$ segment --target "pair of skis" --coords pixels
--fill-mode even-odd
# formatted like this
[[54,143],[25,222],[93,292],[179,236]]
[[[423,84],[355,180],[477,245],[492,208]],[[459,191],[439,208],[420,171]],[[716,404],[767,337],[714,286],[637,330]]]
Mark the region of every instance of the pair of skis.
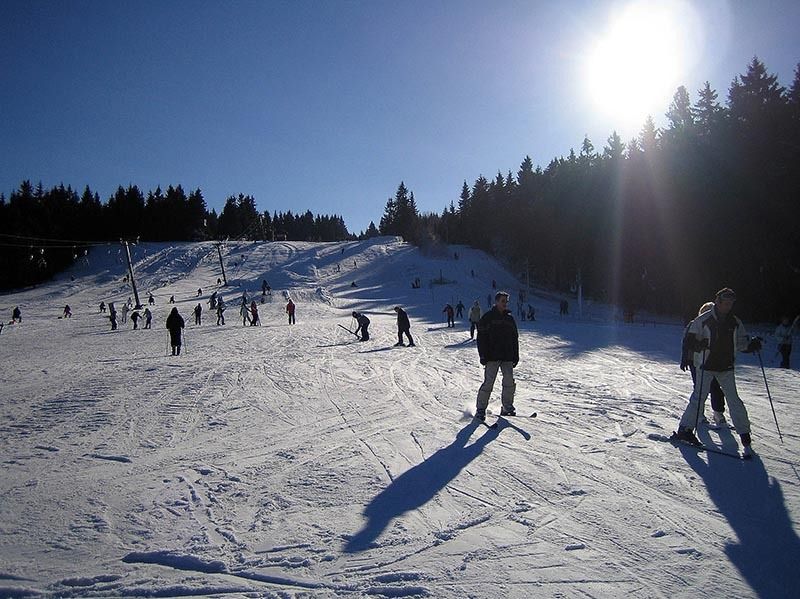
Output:
[[678,438],[676,432],[669,436],[653,433],[648,434],[648,438],[652,440],[670,443],[676,447],[683,446],[695,449],[696,450],[726,456],[734,459],[745,460],[751,459],[752,455],[744,455],[738,452],[729,452],[714,446],[707,445],[700,443],[696,444]]
[[511,415],[499,415],[497,419],[491,425],[484,420],[480,420],[476,418],[480,423],[490,429],[496,429],[501,419],[508,418],[536,418],[538,413],[534,412],[528,416],[521,415],[517,414]]

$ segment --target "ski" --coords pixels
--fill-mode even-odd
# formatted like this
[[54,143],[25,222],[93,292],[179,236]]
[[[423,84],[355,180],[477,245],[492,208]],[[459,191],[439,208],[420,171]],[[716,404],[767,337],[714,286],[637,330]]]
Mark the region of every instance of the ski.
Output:
[[503,418],[536,418],[538,414],[536,413],[538,412],[534,412],[527,416],[526,416],[522,414],[512,414],[514,415],[506,414],[499,414],[498,417]]
[[701,444],[696,444],[680,440],[675,437],[675,433],[668,437],[669,436],[653,433],[648,434],[648,439],[669,443],[676,447],[682,446],[694,449],[698,451],[704,451],[708,453],[713,453],[741,460],[746,460],[751,458],[748,456],[744,456],[738,452],[732,453],[712,446]]

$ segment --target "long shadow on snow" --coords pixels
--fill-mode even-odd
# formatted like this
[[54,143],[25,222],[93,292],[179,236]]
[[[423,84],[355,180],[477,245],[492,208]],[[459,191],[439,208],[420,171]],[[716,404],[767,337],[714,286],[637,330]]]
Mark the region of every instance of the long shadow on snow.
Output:
[[[686,461],[702,478],[706,485],[709,495],[735,532],[738,542],[730,541],[725,548],[725,554],[760,598],[800,597],[800,539],[794,530],[784,499],[781,487],[777,480],[768,476],[764,464],[757,455],[747,463],[712,453],[707,454],[708,463],[692,448],[680,448]],[[730,431],[725,429],[720,434],[725,450],[736,449],[737,443]],[[702,439],[705,443],[711,439]]]
[[407,471],[395,479],[367,505],[363,512],[368,520],[363,529],[349,539],[344,550],[351,553],[366,550],[386,528],[391,520],[407,512],[420,507],[429,501],[458,475],[460,471],[481,454],[488,443],[496,439],[501,429],[489,429],[473,443],[467,446],[470,437],[481,424],[472,420],[457,435],[451,444],[439,450],[421,463]]

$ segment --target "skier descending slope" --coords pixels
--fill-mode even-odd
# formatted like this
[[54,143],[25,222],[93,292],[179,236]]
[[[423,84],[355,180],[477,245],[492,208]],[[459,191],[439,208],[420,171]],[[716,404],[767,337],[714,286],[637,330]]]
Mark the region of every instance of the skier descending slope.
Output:
[[499,290],[495,296],[495,305],[479,320],[478,327],[477,345],[481,364],[484,366],[484,380],[478,392],[475,419],[484,420],[492,389],[499,369],[502,373],[502,404],[501,415],[517,415],[513,404],[516,386],[512,372],[519,362],[519,343],[517,327],[511,312],[507,309],[509,294]]
[[752,455],[749,417],[746,409],[738,394],[734,373],[735,351],[753,352],[761,350],[761,341],[757,338],[750,339],[741,322],[734,314],[732,310],[736,297],[734,292],[727,287],[717,292],[713,308],[693,321],[687,336],[687,344],[693,351],[701,353],[703,358],[697,374],[699,381],[694,389],[681,419],[675,438],[695,445],[700,444],[693,431],[697,424],[699,405],[704,404],[713,380],[718,382],[725,396],[733,423],[740,436],[746,458]]

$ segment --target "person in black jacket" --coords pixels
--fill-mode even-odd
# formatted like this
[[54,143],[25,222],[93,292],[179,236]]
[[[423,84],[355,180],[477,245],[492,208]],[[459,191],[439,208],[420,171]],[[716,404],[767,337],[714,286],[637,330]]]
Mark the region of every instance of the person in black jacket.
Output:
[[177,307],[174,306],[166,320],[166,327],[169,331],[171,348],[172,348],[172,355],[180,355],[180,353],[182,342],[182,330],[185,325],[184,320],[179,313]]
[[360,341],[369,341],[369,334],[368,330],[370,323],[369,318],[365,315],[359,312],[353,311],[352,314],[353,318],[355,318],[358,324],[357,328],[353,333],[357,335],[361,332]]
[[410,332],[410,322],[407,314],[403,309],[395,305],[394,309],[397,314],[398,340],[397,346],[404,346],[403,337],[404,332],[408,338],[410,347],[416,346]]
[[513,369],[517,366],[519,359],[519,351],[518,330],[514,319],[507,307],[509,294],[499,290],[495,296],[495,306],[482,316],[478,324],[477,346],[481,363],[484,367],[484,380],[478,392],[475,419],[484,420],[490,396],[498,371],[502,371],[502,404],[501,415],[516,415],[513,403],[516,386],[513,375]]

